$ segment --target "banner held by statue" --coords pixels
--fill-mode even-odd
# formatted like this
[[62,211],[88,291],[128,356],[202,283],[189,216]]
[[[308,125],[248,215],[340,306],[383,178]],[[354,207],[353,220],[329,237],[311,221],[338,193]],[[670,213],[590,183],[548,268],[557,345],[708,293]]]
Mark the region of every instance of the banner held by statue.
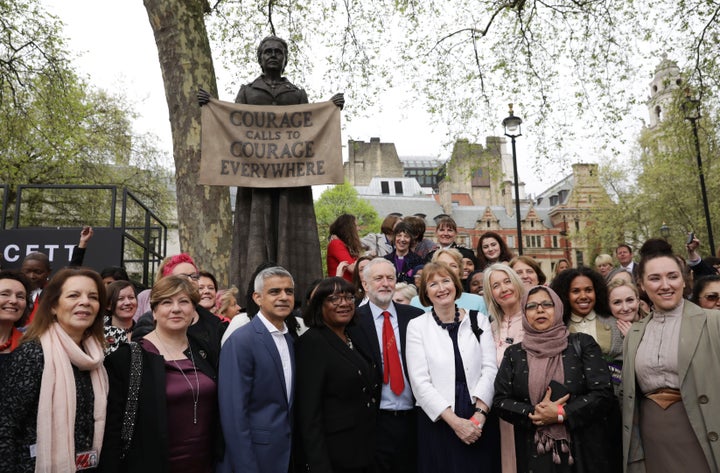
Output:
[[264,188],[293,187],[327,184],[341,184],[343,180],[343,167],[341,150],[340,109],[332,102],[276,106],[238,104],[211,99],[201,110],[202,133],[199,184]]

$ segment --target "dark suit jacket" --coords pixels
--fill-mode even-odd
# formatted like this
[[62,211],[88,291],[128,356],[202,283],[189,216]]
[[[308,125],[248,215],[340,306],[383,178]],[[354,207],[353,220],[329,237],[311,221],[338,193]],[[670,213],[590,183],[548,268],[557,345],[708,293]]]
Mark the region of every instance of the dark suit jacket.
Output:
[[[122,443],[120,437],[128,393],[131,361],[131,345],[123,344],[114,352],[106,357],[105,364],[109,379],[109,387],[106,425],[99,467],[101,473],[111,472],[156,473],[168,472],[168,459],[169,453],[167,425],[166,372],[164,358],[159,355],[142,350],[143,369],[138,399],[138,407],[134,432],[126,458],[122,462],[120,458]],[[197,369],[213,379],[217,379],[215,368],[205,359],[196,356],[195,361]],[[213,445],[220,444],[220,429],[219,422],[216,428],[217,441],[213,441]],[[193,352],[197,353],[199,346],[194,340],[189,339]],[[221,456],[220,449],[216,454]]]
[[[255,316],[250,322],[232,333],[223,346],[220,358],[218,393],[222,429],[226,440],[225,457],[217,471],[225,473],[270,473],[287,472],[290,465],[292,420],[295,388],[291,387],[289,402],[281,359],[273,338],[259,317]],[[296,369],[292,337],[286,333],[285,338],[289,347],[294,385]]]
[[379,396],[379,388],[369,361],[356,349],[351,349],[326,326],[311,328],[300,337],[296,345],[297,375],[296,420],[296,445],[298,449],[298,471],[331,473],[339,469],[365,468],[371,465],[374,457],[375,435],[375,418]]
[[[375,325],[369,303],[356,308],[355,325],[348,328],[351,338],[360,351],[372,360],[376,378],[376,383],[381,386],[383,382],[383,365],[380,346]],[[410,320],[424,313],[423,310],[409,305],[399,304],[391,302],[394,306],[398,317],[399,330],[400,336],[401,358],[406,377],[409,379],[405,354],[407,326]]]

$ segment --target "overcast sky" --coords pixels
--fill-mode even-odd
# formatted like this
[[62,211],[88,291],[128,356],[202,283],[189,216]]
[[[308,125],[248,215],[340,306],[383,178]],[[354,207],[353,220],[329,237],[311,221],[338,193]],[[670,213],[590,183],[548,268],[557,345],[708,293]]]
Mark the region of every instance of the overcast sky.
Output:
[[[139,116],[135,126],[137,132],[151,132],[159,138],[161,149],[166,152],[171,163],[171,134],[161,74],[154,39],[144,6],[140,0],[40,0],[44,5],[65,23],[65,35],[69,41],[69,48],[77,57],[76,64],[80,73],[86,75],[93,86],[126,95],[134,104]],[[434,128],[429,115],[422,110],[390,106],[398,92],[395,88],[378,101],[386,103],[383,113],[366,118],[356,118],[351,122],[343,122],[343,148],[349,139],[368,141],[373,137],[379,137],[382,142],[394,142],[399,156],[426,156],[444,159],[449,158],[449,150],[443,148],[443,130]],[[524,176],[522,170],[530,170],[530,158],[524,141],[522,137],[518,141],[518,159],[521,181],[526,182],[526,191],[537,194],[563,176],[545,177],[545,182],[540,183],[532,176]],[[222,100],[233,100],[235,96],[224,96],[223,85],[219,84]],[[490,134],[501,135],[503,130],[499,123]],[[251,78],[258,70],[245,75]],[[317,100],[328,100],[328,96]]]

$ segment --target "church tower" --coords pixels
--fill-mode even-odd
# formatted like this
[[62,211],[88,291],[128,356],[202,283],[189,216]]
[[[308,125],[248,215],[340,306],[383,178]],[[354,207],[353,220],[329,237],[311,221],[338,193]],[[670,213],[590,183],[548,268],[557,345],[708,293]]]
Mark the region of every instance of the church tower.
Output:
[[681,76],[680,70],[676,62],[668,59],[666,54],[663,58],[655,70],[654,76],[650,84],[650,96],[647,103],[650,121],[649,128],[655,128],[664,118],[665,110],[672,99],[673,92],[679,88],[683,83]]

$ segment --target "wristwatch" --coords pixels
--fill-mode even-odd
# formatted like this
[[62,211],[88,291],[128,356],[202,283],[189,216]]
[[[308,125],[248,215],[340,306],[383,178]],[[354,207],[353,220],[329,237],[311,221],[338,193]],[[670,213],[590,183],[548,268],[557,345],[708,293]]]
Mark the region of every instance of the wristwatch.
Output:
[[475,410],[475,412],[478,412],[485,416],[487,419],[489,412],[480,407],[476,407]]

